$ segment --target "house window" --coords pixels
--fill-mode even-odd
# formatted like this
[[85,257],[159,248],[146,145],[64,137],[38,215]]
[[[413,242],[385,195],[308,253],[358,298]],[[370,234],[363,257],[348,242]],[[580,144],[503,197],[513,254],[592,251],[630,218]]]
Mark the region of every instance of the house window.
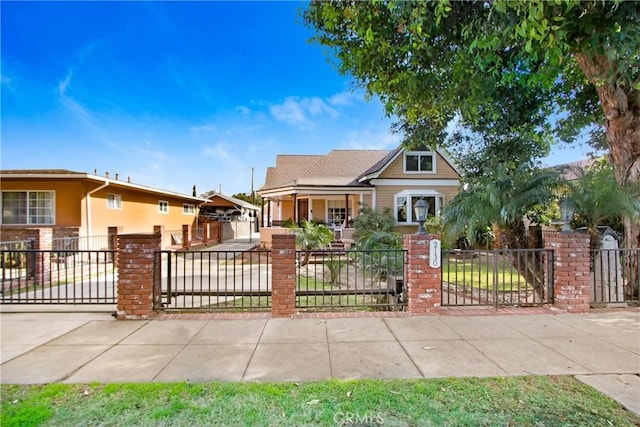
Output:
[[431,152],[406,152],[404,156],[404,173],[435,173],[436,171],[435,153]]
[[28,224],[51,225],[55,224],[55,191],[4,191],[2,194],[2,224]]
[[[327,200],[327,223],[330,225],[339,225],[344,224],[346,216],[346,209],[344,200]],[[353,214],[350,206],[349,213],[349,217]]]
[[107,208],[110,209],[121,209],[122,207],[122,199],[121,195],[117,194],[107,194]]
[[191,204],[183,204],[183,214],[188,215],[194,215],[195,213],[195,205]]
[[395,195],[394,206],[394,210],[396,222],[400,225],[407,224],[417,224],[417,218],[414,218],[415,215],[413,207],[418,200],[424,199],[429,207],[428,217],[439,217],[440,211],[444,206],[444,197],[438,193],[432,190],[414,191],[404,191]]
[[169,203],[166,201],[160,200],[158,203],[158,212],[161,213],[168,213],[169,211]]

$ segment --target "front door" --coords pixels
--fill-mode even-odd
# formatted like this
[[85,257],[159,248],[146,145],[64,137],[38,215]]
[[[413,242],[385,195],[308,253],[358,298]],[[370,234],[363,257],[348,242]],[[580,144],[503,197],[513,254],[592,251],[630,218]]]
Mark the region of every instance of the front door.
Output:
[[299,223],[303,223],[303,220],[308,220],[308,200],[306,199],[301,199],[299,200],[298,201],[298,219]]

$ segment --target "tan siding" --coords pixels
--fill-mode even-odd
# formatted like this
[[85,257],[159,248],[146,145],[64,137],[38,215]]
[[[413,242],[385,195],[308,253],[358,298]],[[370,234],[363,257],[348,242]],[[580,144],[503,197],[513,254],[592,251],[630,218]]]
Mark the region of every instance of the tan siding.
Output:
[[313,219],[322,221],[326,221],[326,205],[325,200],[318,199],[314,199],[312,202]]
[[283,201],[281,202],[282,214],[282,220],[285,221],[289,219],[293,220],[294,214],[294,207],[292,199],[287,201]]
[[405,153],[401,153],[380,175],[379,178],[394,178],[399,179],[403,178],[430,179],[457,179],[460,177],[450,164],[440,155],[436,153],[436,174],[404,174],[403,159]]
[[457,194],[459,187],[455,186],[434,187],[422,186],[379,186],[377,189],[377,210],[382,211],[383,207],[388,207],[393,210],[394,204],[394,195],[402,191],[414,189],[419,190],[423,190],[427,189],[434,190],[444,195],[445,199],[445,206],[449,203],[453,197]]

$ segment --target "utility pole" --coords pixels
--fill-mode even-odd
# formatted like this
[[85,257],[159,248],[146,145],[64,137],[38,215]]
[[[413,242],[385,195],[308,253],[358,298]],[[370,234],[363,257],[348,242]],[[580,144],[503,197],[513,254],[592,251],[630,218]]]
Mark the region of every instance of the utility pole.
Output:
[[254,184],[254,167],[251,167],[251,203],[255,205],[255,201]]

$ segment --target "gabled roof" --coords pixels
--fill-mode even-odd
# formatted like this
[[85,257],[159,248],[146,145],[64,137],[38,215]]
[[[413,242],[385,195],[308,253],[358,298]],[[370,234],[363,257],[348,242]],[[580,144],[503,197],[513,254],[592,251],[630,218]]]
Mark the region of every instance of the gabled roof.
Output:
[[260,208],[255,205],[240,199],[225,195],[221,193],[216,193],[208,197],[208,202],[204,206],[210,205],[214,205],[213,199],[220,198],[229,202],[239,207],[251,210],[259,210]]
[[207,201],[207,199],[170,191],[155,188],[133,183],[128,179],[124,181],[82,172],[73,171],[62,169],[36,169],[34,170],[0,170],[0,180],[5,179],[67,179],[86,180],[108,185],[127,188],[155,194],[174,197],[186,200],[195,203],[201,203]]
[[565,179],[569,181],[573,181],[578,179],[583,175],[585,170],[594,164],[594,159],[588,158],[572,162],[558,165],[548,168],[558,173]]
[[323,156],[319,155],[278,155],[276,158],[276,166],[267,168],[266,179],[263,189],[267,189],[295,185],[295,181],[315,164]]
[[[399,147],[391,151],[382,159],[362,174],[358,180],[361,182],[378,177],[395,159],[405,151],[405,147],[399,145]],[[455,163],[449,157],[445,152],[439,149],[434,150],[428,147],[421,148],[427,151],[432,151],[436,153],[449,164],[458,175],[461,175],[460,171]]]
[[307,185],[322,186],[336,186],[359,185],[358,178],[362,172],[378,162],[388,154],[388,150],[332,150],[328,155],[278,155],[276,159],[276,166],[268,168],[265,183],[261,190],[266,190],[291,186]]
[[[267,169],[265,184],[259,191],[264,191],[302,186],[339,187],[346,186],[355,187],[368,185],[367,180],[378,177],[405,149],[400,146],[393,150],[333,150],[326,155],[277,155],[276,160],[276,166]],[[459,173],[453,163],[440,150],[434,150],[446,161]]]

